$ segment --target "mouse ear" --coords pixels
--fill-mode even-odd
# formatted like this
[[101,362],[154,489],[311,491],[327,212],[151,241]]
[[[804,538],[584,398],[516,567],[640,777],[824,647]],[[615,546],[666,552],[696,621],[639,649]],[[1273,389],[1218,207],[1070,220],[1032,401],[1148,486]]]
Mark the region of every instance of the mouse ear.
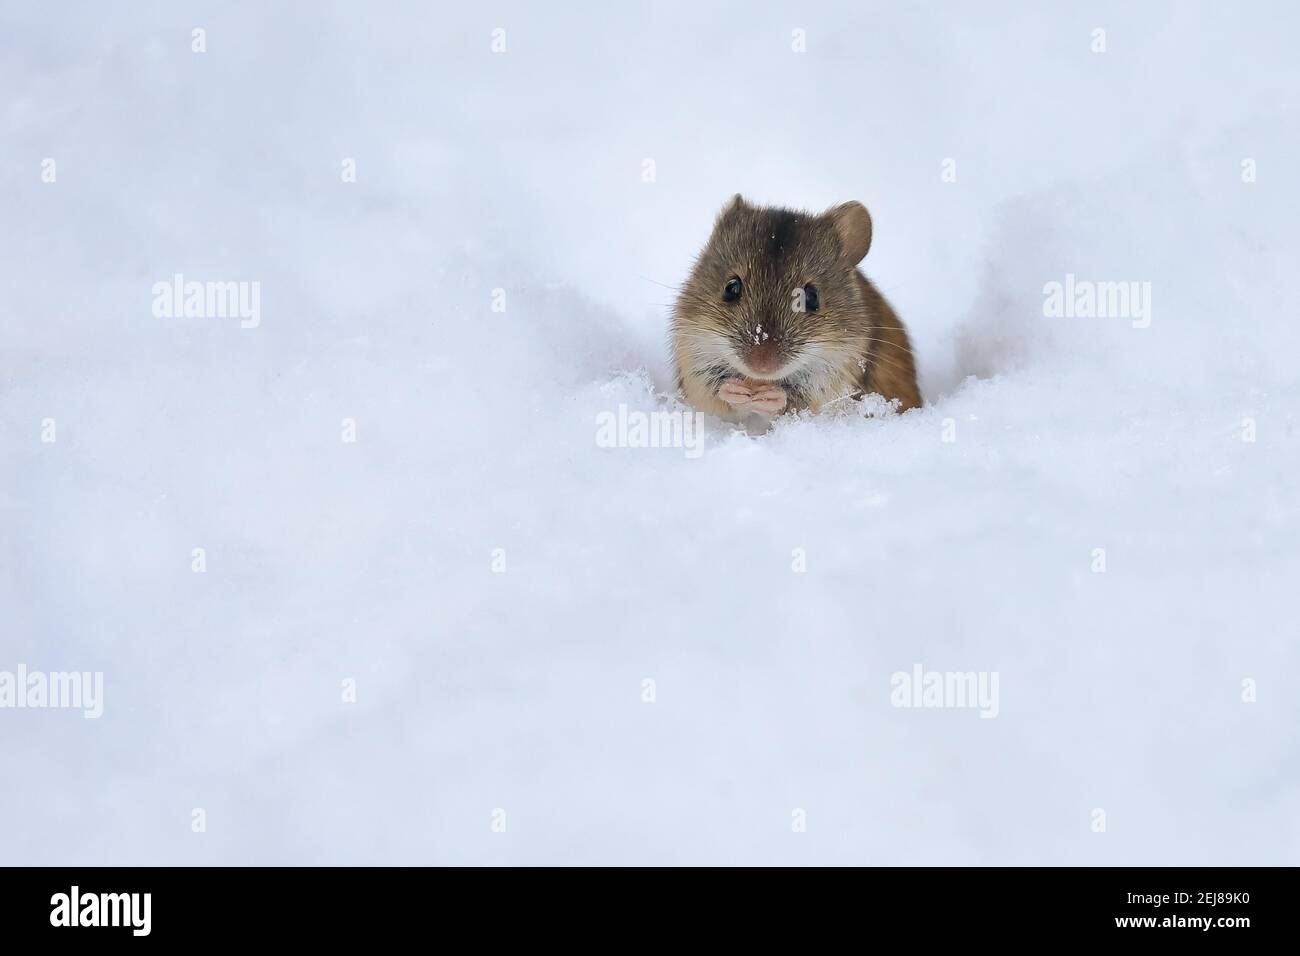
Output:
[[852,264],[856,264],[866,255],[870,247],[872,238],[872,222],[869,212],[860,202],[850,201],[834,208],[828,212],[839,237],[843,256]]
[[740,193],[736,193],[727,203],[720,212],[718,218],[721,219],[731,213],[748,207]]

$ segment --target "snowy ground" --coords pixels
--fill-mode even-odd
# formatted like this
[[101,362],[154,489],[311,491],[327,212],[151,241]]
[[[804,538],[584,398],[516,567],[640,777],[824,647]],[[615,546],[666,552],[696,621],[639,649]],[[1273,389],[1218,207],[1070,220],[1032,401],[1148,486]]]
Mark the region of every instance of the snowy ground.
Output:
[[[25,3],[0,1],[0,670],[102,671],[105,712],[0,709],[0,863],[1300,863],[1300,652],[1297,641],[1300,304],[1296,286],[1300,85],[1294,4],[952,3],[626,4]],[[818,208],[857,198],[873,211],[876,241],[864,265],[912,328],[929,405],[904,417],[790,420],[758,439],[709,422],[703,451],[597,447],[594,422],[603,411],[674,409],[665,345],[666,309],[722,202],[739,189],[751,200]],[[152,315],[152,285],[174,276],[260,283],[260,323]],[[891,706],[891,674],[924,669],[998,674],[998,714]],[[1151,283],[1151,320],[1045,317],[1043,286],[1066,278]]]

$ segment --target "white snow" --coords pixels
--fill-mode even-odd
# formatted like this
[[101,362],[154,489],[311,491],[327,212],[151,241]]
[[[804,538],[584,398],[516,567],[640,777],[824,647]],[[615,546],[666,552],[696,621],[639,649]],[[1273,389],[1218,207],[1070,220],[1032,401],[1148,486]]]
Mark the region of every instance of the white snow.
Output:
[[[1297,435],[1300,92],[1295,5],[1147,4],[735,4],[208,4],[161,1],[111,9],[94,3],[0,5],[0,622],[0,670],[103,671],[103,717],[50,709],[0,709],[0,862],[53,864],[272,863],[1300,863]],[[751,437],[708,419],[704,450],[599,447],[601,413],[677,411],[665,346],[668,308],[719,207],[738,190],[751,200],[813,209],[861,199],[876,226],[865,267],[912,329],[928,405],[901,417],[868,418],[854,405]],[[260,284],[260,323],[152,315],[152,286],[174,277]],[[892,707],[891,675],[924,669],[998,674],[999,712]],[[1045,317],[1044,285],[1076,281],[1151,283],[1150,320]]]

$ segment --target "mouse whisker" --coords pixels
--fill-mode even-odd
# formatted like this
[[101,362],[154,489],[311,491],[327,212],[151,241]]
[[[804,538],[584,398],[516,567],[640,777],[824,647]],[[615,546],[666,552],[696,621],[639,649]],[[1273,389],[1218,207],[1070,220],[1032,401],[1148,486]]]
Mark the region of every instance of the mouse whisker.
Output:
[[[870,362],[878,362],[885,367],[902,374],[908,374],[910,370],[896,359],[890,359],[883,355],[874,352],[870,357]],[[880,340],[870,340],[873,345]]]
[[637,274],[636,277],[640,279],[662,287],[671,291],[680,293],[682,287],[663,283],[645,276]]
[[915,352],[908,346],[898,343],[882,339],[873,338],[868,340],[873,344],[887,345],[895,348],[915,358]]

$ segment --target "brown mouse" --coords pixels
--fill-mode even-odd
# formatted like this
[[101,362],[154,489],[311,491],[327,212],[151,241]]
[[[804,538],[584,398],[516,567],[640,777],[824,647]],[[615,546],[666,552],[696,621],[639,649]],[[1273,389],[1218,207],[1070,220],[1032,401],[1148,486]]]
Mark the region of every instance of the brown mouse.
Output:
[[676,301],[672,324],[672,341],[679,385],[687,401],[696,408],[738,422],[755,413],[767,419],[786,411],[817,410],[836,400],[876,393],[905,410],[922,405],[909,336],[892,307],[856,266],[870,248],[873,224],[867,209],[858,202],[848,202],[819,215],[785,209],[750,206],[738,193],[718,216],[712,234]]

